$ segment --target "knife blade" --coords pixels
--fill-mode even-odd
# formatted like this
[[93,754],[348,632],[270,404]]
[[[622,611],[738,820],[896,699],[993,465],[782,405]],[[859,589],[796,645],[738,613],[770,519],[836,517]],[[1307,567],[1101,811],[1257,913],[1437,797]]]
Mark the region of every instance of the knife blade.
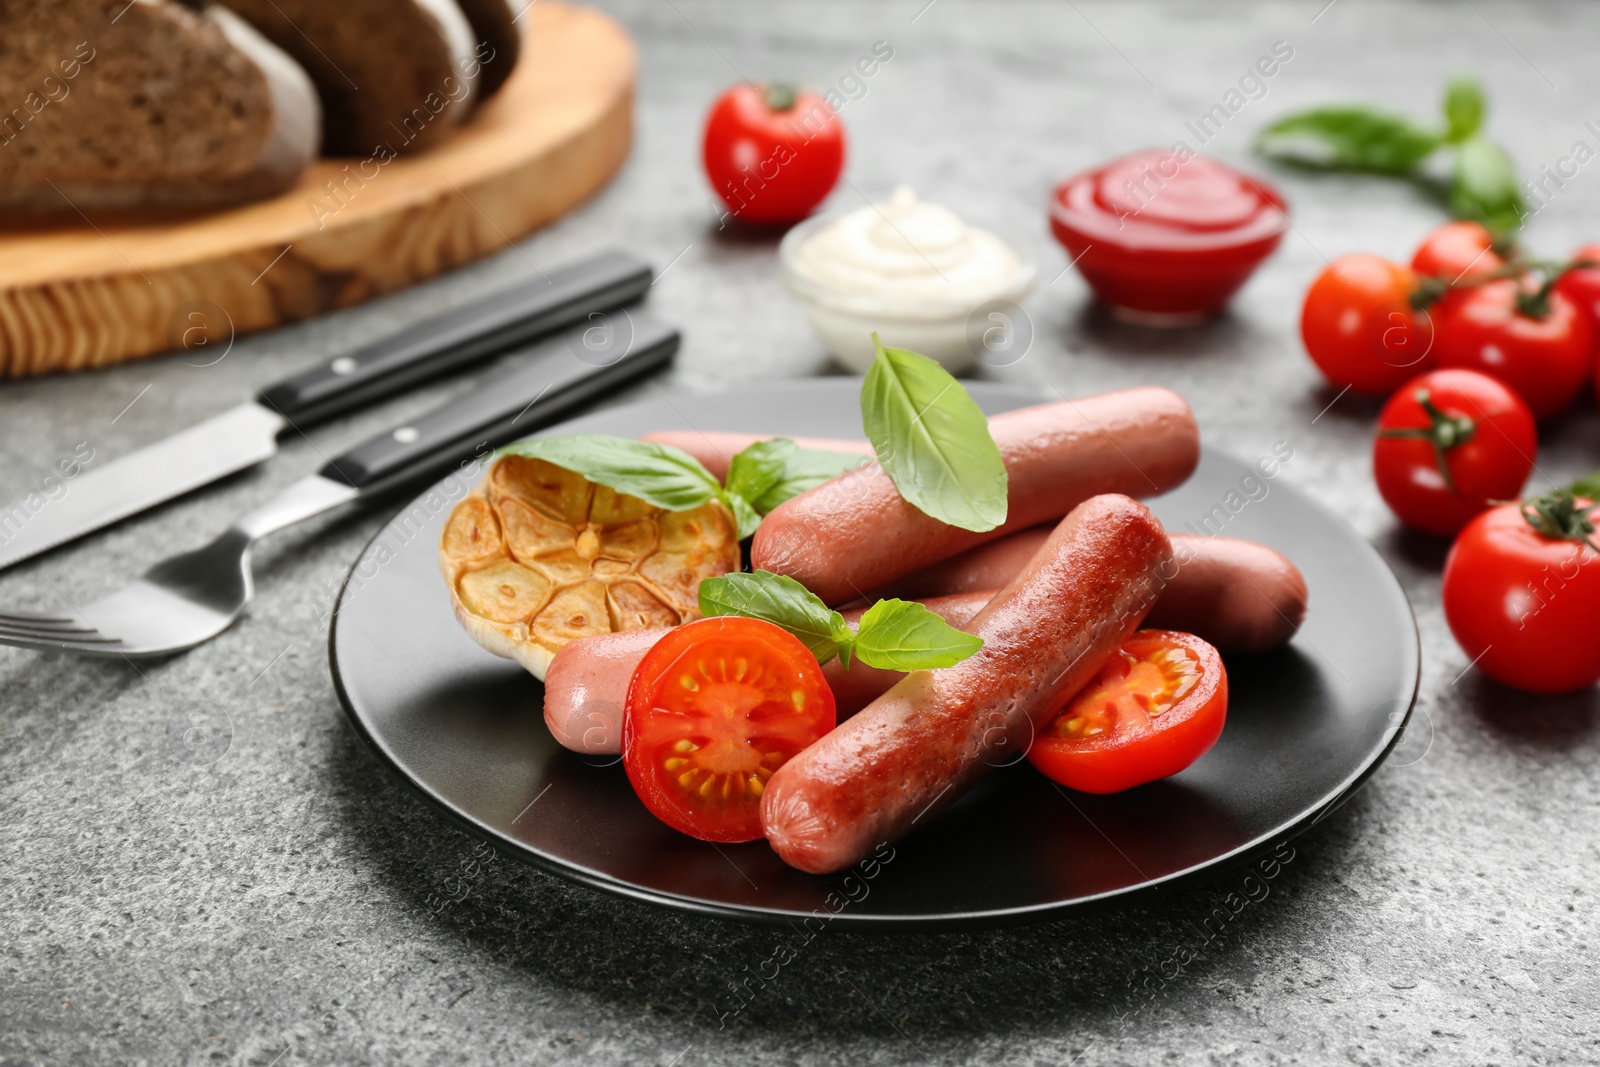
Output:
[[610,249],[433,318],[261,390],[252,400],[102,466],[88,468],[66,483],[66,493],[31,509],[26,498],[0,509],[0,570],[260,462],[277,453],[278,434],[371,402],[638,298],[651,284],[651,266],[633,255]]
[[31,512],[24,500],[0,511],[0,569],[271,457],[277,451],[277,434],[288,424],[282,415],[253,403],[246,403],[105,465],[87,468],[65,484],[66,492]]

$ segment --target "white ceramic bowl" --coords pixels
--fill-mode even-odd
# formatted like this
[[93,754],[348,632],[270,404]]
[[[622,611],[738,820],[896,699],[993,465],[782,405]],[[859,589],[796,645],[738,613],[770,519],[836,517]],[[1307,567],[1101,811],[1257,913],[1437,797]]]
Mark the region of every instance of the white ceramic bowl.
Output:
[[[1014,278],[988,292],[910,302],[902,295],[833,286],[795,270],[796,252],[808,239],[840,216],[833,214],[808,219],[789,230],[778,247],[784,287],[807,317],[810,327],[829,352],[847,367],[864,373],[876,356],[870,335],[876,331],[884,346],[908,348],[934,359],[954,374],[970,369],[986,351],[984,338],[999,319],[990,320],[993,313],[1007,318],[1020,313],[1020,303],[1032,291],[1037,275],[1037,261],[1031,242],[1009,228],[979,224],[1010,246],[1020,264]],[[979,310],[992,303],[1000,304],[979,317]]]

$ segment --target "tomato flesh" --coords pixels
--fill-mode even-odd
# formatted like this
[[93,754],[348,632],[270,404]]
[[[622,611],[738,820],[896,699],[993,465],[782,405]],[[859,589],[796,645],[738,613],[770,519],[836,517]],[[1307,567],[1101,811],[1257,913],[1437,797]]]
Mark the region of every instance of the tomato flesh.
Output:
[[1227,680],[1219,652],[1194,634],[1143,629],[1130,637],[1091,683],[1043,728],[1027,755],[1032,764],[1056,782],[1087,793],[1114,793],[1176,774],[1193,763],[1212,747],[1223,729],[1227,705]]
[[670,632],[645,655],[631,679],[623,721],[623,763],[635,791],[653,814],[678,831],[706,840],[732,843],[762,837],[758,803],[767,781],[780,766],[835,726],[835,701],[814,656],[799,640],[770,622],[736,617],[719,617],[692,622]]

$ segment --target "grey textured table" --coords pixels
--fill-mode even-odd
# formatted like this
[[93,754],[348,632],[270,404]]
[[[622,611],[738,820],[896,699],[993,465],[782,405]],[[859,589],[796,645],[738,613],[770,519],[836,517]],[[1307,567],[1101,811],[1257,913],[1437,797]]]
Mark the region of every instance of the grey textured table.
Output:
[[[0,652],[0,1062],[9,1063],[785,1063],[1579,1063],[1600,1059],[1594,901],[1600,877],[1600,696],[1525,699],[1469,672],[1439,613],[1440,546],[1399,533],[1369,483],[1368,441],[1374,405],[1325,391],[1299,349],[1298,298],[1327,257],[1362,248],[1402,258],[1440,215],[1413,190],[1362,180],[1275,175],[1293,201],[1295,229],[1224,320],[1201,330],[1159,335],[1115,325],[1094,310],[1045,229],[1042,204],[1053,178],[1128,149],[1175,139],[1279,39],[1295,55],[1205,150],[1247,165],[1250,132],[1287,108],[1354,94],[1431,112],[1447,75],[1470,66],[1492,87],[1491,128],[1530,173],[1594,136],[1600,8],[1496,4],[1186,4],[709,4],[614,4],[643,49],[636,153],[619,179],[580,213],[489,261],[391,300],[241,343],[214,367],[168,359],[89,376],[0,386],[0,498],[24,494],[81,441],[108,458],[236,401],[250,388],[494,285],[608,242],[625,242],[667,267],[650,302],[685,327],[687,346],[666,390],[830,371],[779,287],[771,241],[716,233],[697,159],[702,109],[739,74],[833,84],[880,39],[895,55],[842,110],[852,140],[841,206],[907,181],[928,197],[1024,226],[1040,248],[1043,283],[1028,305],[1038,337],[1027,359],[986,376],[1080,393],[1140,382],[1170,383],[1194,402],[1208,443],[1252,458],[1284,439],[1295,449],[1283,476],[1352,518],[1394,565],[1418,612],[1426,663],[1415,729],[1355,800],[1294,843],[1294,857],[1214,936],[1203,920],[1243,887],[1238,871],[1153,903],[1028,928],[938,936],[821,935],[733,1018],[728,982],[766,961],[785,934],[673,914],[581,889],[489,855],[441,821],[362,752],[340,713],[326,670],[324,618],[335,584],[383,515],[351,514],[275,539],[260,557],[261,596],[242,625],[186,657],[141,667]],[[289,442],[279,460],[192,500],[0,577],[0,603],[32,609],[91,595],[176,545],[192,544],[342,446],[446,395],[442,384]],[[1589,168],[1568,183],[1530,225],[1531,244],[1553,255],[1600,231],[1600,179]],[[1540,468],[1558,479],[1600,463],[1600,422],[1589,403],[1548,432]]]

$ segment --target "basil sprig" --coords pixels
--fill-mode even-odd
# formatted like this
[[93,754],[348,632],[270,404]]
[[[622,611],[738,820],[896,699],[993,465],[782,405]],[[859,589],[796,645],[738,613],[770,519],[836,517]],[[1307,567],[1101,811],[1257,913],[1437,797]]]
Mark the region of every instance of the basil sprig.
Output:
[[1406,175],[1443,144],[1440,135],[1415,123],[1408,118],[1356,106],[1330,106],[1292,114],[1266,127],[1258,136],[1257,147],[1264,154],[1290,164],[1313,169],[1362,171],[1387,175]]
[[950,626],[944,619],[918,602],[883,598],[865,611],[859,621],[853,646],[854,655],[869,666],[905,671],[948,667],[969,657],[983,646],[983,639]]
[[695,458],[675,447],[601,434],[576,434],[523,440],[501,448],[498,453],[542,460],[580,475],[593,482],[637,498],[653,506],[672,511],[687,511],[720,497],[723,488]]
[[906,349],[884,347],[874,332],[875,359],[863,381],[860,403],[864,429],[881,465],[903,498],[926,514],[945,523],[976,532],[989,531],[1005,523],[1008,501],[1008,477],[1002,456],[989,431],[987,417],[954,377],[934,360]]
[[725,490],[746,500],[760,516],[764,516],[789,499],[867,462],[868,457],[855,453],[845,453],[801,448],[788,438],[774,438],[752,444],[731,459]]
[[1453,217],[1482,221],[1494,234],[1505,234],[1517,228],[1526,212],[1523,196],[1518,186],[1515,164],[1501,147],[1480,135],[1461,141],[1456,150],[1456,161],[1447,200]]
[[791,577],[763,571],[702,579],[698,590],[701,613],[708,617],[733,615],[761,619],[774,624],[796,636],[822,664],[838,655],[847,668],[853,656],[869,666],[902,671],[943,668],[961,662],[984,646],[982,639],[954,628],[920,603],[895,599],[880,600],[863,614],[856,630],[852,630],[843,617]]
[[[959,382],[933,360],[906,349],[886,348],[873,333],[876,359],[863,381],[860,400],[864,429],[880,464],[902,496],[919,510],[945,523],[980,533],[1004,524],[1008,502],[1008,475],[983,413]],[[681,512],[719,499],[735,514],[740,538],[751,536],[763,517],[784,502],[868,461],[863,455],[799,448],[792,439],[776,438],[755,442],[731,458],[726,484],[721,484],[691,455],[671,446],[598,433],[528,439],[502,448],[499,453],[541,459],[658,507]]]
[[1408,179],[1427,186],[1438,186],[1422,165],[1442,149],[1452,155],[1450,179],[1439,190],[1454,217],[1482,222],[1499,236],[1517,229],[1527,211],[1510,156],[1481,132],[1487,105],[1478,81],[1463,75],[1448,84],[1443,103],[1443,124],[1437,127],[1418,123],[1404,116],[1359,106],[1322,107],[1288,115],[1260,131],[1255,147],[1265,156],[1288,164],[1317,169],[1364,172]]
[[497,453],[540,459],[664,510],[686,511],[718,499],[734,513],[740,540],[752,535],[764,515],[791,497],[866,461],[866,456],[799,449],[792,440],[780,438],[756,442],[732,457],[725,487],[691,455],[672,446],[601,434],[579,434],[523,440],[503,448]]
[[869,457],[860,454],[844,453],[795,447],[787,456],[782,475],[750,502],[761,515],[767,515],[780,504],[867,462]]

